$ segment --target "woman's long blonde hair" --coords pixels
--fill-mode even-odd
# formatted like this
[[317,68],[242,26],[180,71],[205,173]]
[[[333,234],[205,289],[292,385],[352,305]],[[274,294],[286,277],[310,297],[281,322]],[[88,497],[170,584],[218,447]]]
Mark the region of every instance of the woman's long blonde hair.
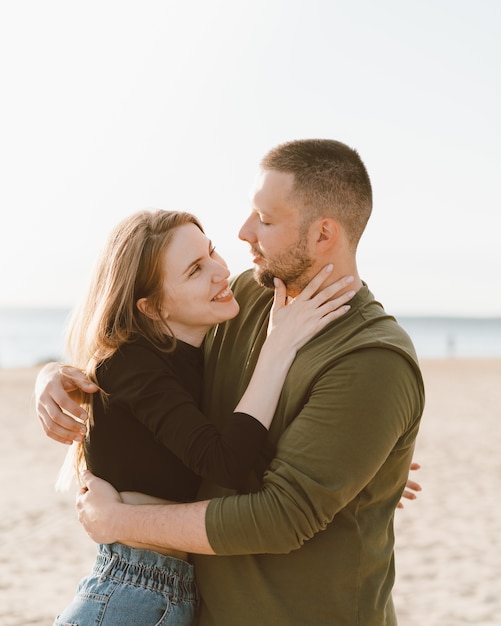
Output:
[[[75,311],[69,325],[66,344],[70,362],[85,372],[90,379],[97,383],[96,370],[101,363],[112,356],[122,345],[138,335],[144,336],[163,349],[168,350],[175,346],[175,340],[162,313],[163,283],[166,278],[163,263],[164,252],[171,242],[175,228],[193,222],[203,233],[203,229],[197,218],[190,213],[158,210],[137,212],[119,223],[112,232],[99,256],[90,280],[90,285],[81,304]],[[67,488],[75,469],[78,479],[85,466],[83,444],[73,444],[59,475],[57,483],[57,489]],[[81,394],[79,400],[89,415],[89,430],[93,425],[92,404],[92,394]],[[142,313],[137,306],[137,300],[147,297],[150,316]],[[166,344],[166,335],[172,336],[172,341]],[[101,390],[102,398],[106,400],[106,390]]]

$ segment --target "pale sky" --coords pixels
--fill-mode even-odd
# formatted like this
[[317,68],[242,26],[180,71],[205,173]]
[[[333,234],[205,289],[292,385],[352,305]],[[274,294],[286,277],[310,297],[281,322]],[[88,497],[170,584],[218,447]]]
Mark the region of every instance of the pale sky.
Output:
[[295,138],[322,137],[338,139],[357,149],[368,168],[374,191],[374,212],[359,249],[359,273],[388,311],[401,315],[501,316],[500,182],[501,178],[501,3],[496,0],[423,0],[419,3],[402,0],[229,0],[127,1],[25,0],[0,3],[0,140],[1,272],[0,306],[73,306],[80,296],[97,253],[111,228],[126,215],[144,208],[185,209],[197,214],[234,273],[250,266],[248,248],[236,235],[249,210],[249,195],[261,156],[274,145]]

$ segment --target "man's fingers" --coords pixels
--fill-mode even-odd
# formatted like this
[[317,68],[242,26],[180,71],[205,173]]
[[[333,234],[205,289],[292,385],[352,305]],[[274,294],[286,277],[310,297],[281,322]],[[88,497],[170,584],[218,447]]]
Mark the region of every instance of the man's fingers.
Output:
[[408,499],[412,500],[416,499],[416,494],[410,491],[406,490],[405,489],[402,495],[402,496]]
[[91,489],[93,484],[97,482],[105,482],[98,478],[89,470],[84,470],[81,474],[81,480],[82,486],[86,488],[86,490],[90,490]]
[[46,435],[57,442],[62,443],[67,445],[71,445],[74,440],[74,438],[78,436],[61,428],[56,425],[51,424],[50,428],[48,427],[40,414],[40,420],[42,424],[42,427]]
[[421,491],[422,489],[421,485],[419,483],[409,480],[408,480],[406,484],[407,488],[416,491]]
[[52,402],[46,406],[39,404],[38,411],[38,416],[45,434],[51,438],[59,442],[69,444],[76,440],[82,440],[86,430],[86,426],[79,421],[61,412],[56,404]]
[[90,380],[86,374],[81,370],[72,366],[64,365],[59,365],[59,371],[61,378],[61,382],[66,392],[78,389],[87,393],[92,393],[98,390],[98,386]]
[[64,391],[55,390],[51,395],[47,394],[48,397],[44,397],[40,402],[45,408],[56,424],[71,428],[70,422],[75,422],[75,420],[86,421],[88,418],[86,411],[77,403],[70,398]]
[[[85,422],[87,415],[80,406],[72,401],[68,400],[64,403],[66,406],[62,407],[63,401],[55,401],[49,396],[44,402],[40,401],[38,407],[38,416],[47,435],[58,440],[68,441],[72,441],[80,435],[85,435],[86,429]],[[72,410],[77,417],[73,415],[68,415],[69,410]]]
[[77,503],[81,502],[81,498],[85,496],[89,490],[89,487],[92,482],[93,478],[95,478],[93,474],[88,470],[83,470],[80,474],[79,479],[81,486],[77,493],[76,499]]

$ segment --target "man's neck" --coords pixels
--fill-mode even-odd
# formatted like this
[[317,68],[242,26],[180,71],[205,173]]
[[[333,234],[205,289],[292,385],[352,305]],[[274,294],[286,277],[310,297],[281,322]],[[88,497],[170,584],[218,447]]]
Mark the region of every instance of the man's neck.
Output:
[[[354,280],[339,291],[337,296],[350,290],[358,291],[363,285],[357,269],[356,264],[352,263],[348,264],[337,263],[333,263],[333,270],[330,276],[322,283],[322,287],[326,287],[345,277],[352,276]],[[288,300],[296,298],[299,294],[318,272],[328,264],[326,262],[325,266],[317,267],[309,271],[302,281],[301,279],[292,285],[287,285],[286,289]]]

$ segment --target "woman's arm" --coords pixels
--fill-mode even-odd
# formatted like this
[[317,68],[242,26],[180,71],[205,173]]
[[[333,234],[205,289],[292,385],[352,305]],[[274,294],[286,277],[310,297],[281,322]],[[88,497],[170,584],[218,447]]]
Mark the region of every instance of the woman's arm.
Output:
[[[202,477],[229,488],[240,489],[254,466],[274,414],[285,378],[298,349],[330,322],[343,314],[349,307],[344,304],[353,296],[353,292],[347,291],[350,279],[343,279],[323,289],[321,287],[333,268],[329,266],[318,274],[292,303],[286,304],[286,286],[278,280],[270,316],[269,331],[256,367],[246,391],[235,409],[233,418],[223,420],[224,425],[220,430],[201,413],[192,393],[179,380],[171,361],[164,361],[162,355],[147,342],[130,343],[114,355],[102,368],[100,386],[109,393],[110,401],[105,409],[95,407],[95,420],[105,410],[108,419],[100,421],[101,442],[111,434],[104,431],[129,427],[126,414],[143,425],[154,436],[155,441],[178,457],[184,465]],[[65,401],[63,394],[56,388],[58,403],[63,408],[60,421],[66,426],[73,424],[67,412],[73,412],[81,420],[83,416],[80,407],[71,400]],[[92,434],[88,462],[98,474],[111,480],[120,488],[129,486],[127,480],[119,484],[101,463],[93,457]],[[144,455],[151,440],[145,435],[144,439],[134,440]],[[80,387],[72,379],[62,378],[68,392]],[[157,467],[163,463],[154,449],[151,454],[157,454]],[[67,368],[59,371],[60,376],[67,377]],[[57,435],[67,441],[68,434]],[[334,297],[339,291],[346,291],[341,296]],[[136,473],[136,484],[142,484]]]
[[[175,361],[165,360],[146,340],[126,346],[110,360],[101,373],[100,384],[110,395],[106,425],[100,427],[113,431],[128,423],[123,421],[123,411],[126,406],[131,417],[143,424],[159,443],[178,457],[185,465],[200,476],[222,486],[238,490],[244,485],[266,438],[266,430],[270,425],[286,375],[298,349],[327,323],[344,312],[343,303],[350,297],[348,293],[334,300],[328,300],[348,283],[343,280],[316,293],[330,272],[322,271],[293,303],[285,306],[286,295],[283,283],[278,284],[270,317],[270,331],[257,367],[242,401],[238,403],[234,413],[222,416],[220,429],[202,413],[188,388],[181,385],[176,373]],[[96,472],[98,466],[90,464]]]
[[305,288],[291,303],[287,304],[286,288],[282,281],[275,279],[275,291],[267,337],[261,349],[257,363],[248,386],[235,410],[252,416],[269,429],[287,373],[299,349],[328,324],[343,315],[350,307],[346,303],[355,295],[355,291],[345,291],[354,277],[345,277],[322,289],[322,285],[332,270],[331,264],[316,275]]

